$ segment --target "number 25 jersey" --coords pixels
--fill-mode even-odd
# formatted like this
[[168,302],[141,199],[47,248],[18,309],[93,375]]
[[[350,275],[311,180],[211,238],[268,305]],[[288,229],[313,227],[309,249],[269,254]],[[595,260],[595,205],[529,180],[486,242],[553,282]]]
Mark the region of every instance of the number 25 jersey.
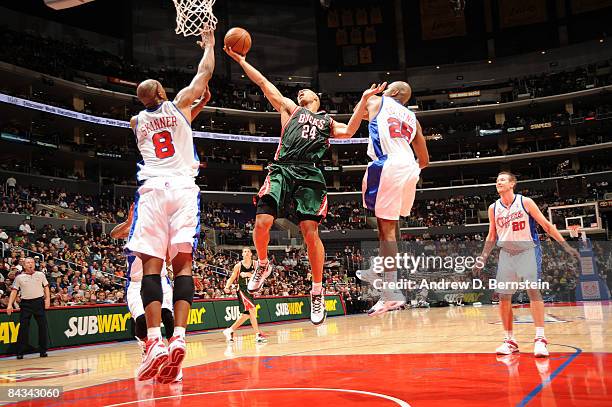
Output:
[[417,122],[416,115],[406,107],[389,97],[382,96],[381,103],[379,111],[369,124],[369,140],[367,153],[370,158],[375,161],[380,159],[387,155],[402,156],[402,160],[413,163],[417,163],[410,145],[414,139],[417,133]]
[[193,142],[192,127],[180,110],[171,101],[164,101],[157,108],[147,109],[140,112],[137,117],[136,126],[134,130],[138,148],[144,160],[138,164],[137,178],[140,183],[150,178],[161,177],[188,177],[195,178],[199,170],[199,160]]

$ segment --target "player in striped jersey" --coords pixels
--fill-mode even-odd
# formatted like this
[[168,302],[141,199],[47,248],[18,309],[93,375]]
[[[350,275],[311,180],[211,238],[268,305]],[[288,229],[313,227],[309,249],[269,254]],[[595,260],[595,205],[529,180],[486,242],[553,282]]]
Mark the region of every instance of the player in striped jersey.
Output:
[[[569,246],[555,226],[546,219],[533,200],[513,192],[517,181],[515,174],[503,170],[497,175],[496,188],[500,198],[494,203],[490,205],[488,211],[490,226],[482,256],[484,265],[494,245],[500,246],[500,251],[496,281],[504,283],[513,283],[521,280],[536,283],[541,277],[541,250],[536,224],[540,225],[545,232],[561,244],[565,251],[578,258],[579,254],[577,250]],[[512,289],[497,289],[500,296],[500,312],[505,334],[504,342],[496,350],[497,354],[508,355],[519,352],[519,348],[513,333],[512,296],[516,290]],[[549,355],[544,329],[545,312],[541,292],[537,289],[526,289],[530,300],[530,308],[536,329],[534,344],[534,356],[545,357]],[[474,269],[478,274],[480,269]]]

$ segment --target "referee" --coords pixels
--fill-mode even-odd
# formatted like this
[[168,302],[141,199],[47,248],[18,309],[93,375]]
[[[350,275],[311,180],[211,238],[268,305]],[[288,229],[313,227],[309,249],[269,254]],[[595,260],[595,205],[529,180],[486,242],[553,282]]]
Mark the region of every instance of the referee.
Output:
[[38,325],[39,331],[39,345],[40,357],[47,357],[48,341],[48,327],[45,309],[50,307],[50,295],[49,286],[45,275],[41,272],[35,272],[35,260],[29,257],[24,260],[24,272],[15,277],[7,308],[7,314],[11,315],[18,291],[20,292],[21,300],[20,325],[18,333],[17,344],[17,359],[23,359],[23,355],[28,344],[29,328],[31,317],[34,316]]

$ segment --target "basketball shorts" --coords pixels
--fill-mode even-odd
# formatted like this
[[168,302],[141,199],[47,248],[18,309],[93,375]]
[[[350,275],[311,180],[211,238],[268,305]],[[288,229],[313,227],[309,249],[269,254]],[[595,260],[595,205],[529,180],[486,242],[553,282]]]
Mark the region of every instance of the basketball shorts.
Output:
[[200,191],[194,180],[188,177],[158,177],[147,180],[138,190],[135,201],[134,219],[126,247],[126,252],[141,253],[165,260],[167,252],[171,260],[180,252],[191,252],[196,248],[200,229]]
[[[141,281],[130,281],[127,286],[127,293],[126,295],[128,308],[132,317],[134,320],[145,313],[141,296]],[[171,283],[167,276],[162,278],[162,286],[163,296],[162,307],[167,309],[173,312],[173,291]]]
[[253,296],[245,290],[238,290],[239,312],[243,314],[248,314],[250,309],[256,309],[256,305]]
[[[541,278],[541,268],[542,258],[541,247],[539,246],[512,254],[504,250],[500,250],[498,266],[496,278],[497,282],[509,283],[525,281],[536,282]],[[495,290],[500,294],[514,294],[517,290],[512,288],[504,289],[499,288]]]
[[277,217],[285,216],[289,208],[293,207],[299,220],[311,220],[320,221],[326,216],[328,207],[326,183],[322,171],[313,164],[289,163],[275,163],[268,166],[269,172],[257,196],[257,214],[268,214]]
[[417,163],[403,156],[384,156],[380,159],[369,163],[362,182],[363,207],[373,211],[377,218],[388,220],[399,220],[399,216],[409,216],[415,199],[416,188],[420,173],[420,169]]

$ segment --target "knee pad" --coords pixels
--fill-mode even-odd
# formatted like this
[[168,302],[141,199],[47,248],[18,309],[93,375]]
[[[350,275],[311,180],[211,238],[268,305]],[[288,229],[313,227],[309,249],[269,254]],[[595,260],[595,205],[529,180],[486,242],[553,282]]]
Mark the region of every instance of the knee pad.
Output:
[[172,338],[174,330],[174,319],[172,311],[166,308],[162,308],[162,312],[161,317],[163,324],[165,328],[165,335],[167,339],[168,339]]
[[145,315],[142,315],[135,319],[135,335],[140,339],[143,341],[147,341],[147,328],[146,319]]
[[173,303],[175,303],[178,301],[186,301],[190,304],[192,304],[194,293],[194,283],[192,275],[181,275],[174,278]]
[[143,276],[141,286],[141,295],[143,306],[145,309],[150,303],[158,301],[161,304],[163,300],[163,293],[161,281],[161,277],[158,273],[157,275],[147,275]]

